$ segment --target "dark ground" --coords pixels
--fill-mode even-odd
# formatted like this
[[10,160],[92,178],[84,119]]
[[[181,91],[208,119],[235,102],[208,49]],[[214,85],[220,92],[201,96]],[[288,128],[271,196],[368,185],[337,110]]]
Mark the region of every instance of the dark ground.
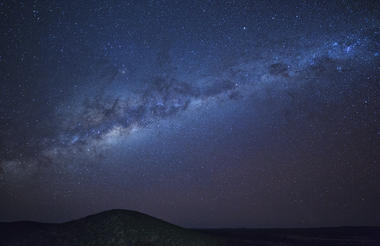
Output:
[[141,213],[127,210],[113,210],[89,216],[81,219],[60,224],[52,224],[32,222],[22,222],[0,223],[0,246],[66,245],[74,246],[87,245],[99,246],[112,245],[143,246],[188,246],[216,246],[281,245],[380,245],[380,227],[346,227],[302,229],[185,229]]
[[380,227],[334,227],[330,228],[315,228],[275,229],[218,229],[200,230],[205,232],[228,239],[229,245],[243,246],[244,245],[303,245],[307,246],[318,245],[332,246],[349,245],[380,245]]

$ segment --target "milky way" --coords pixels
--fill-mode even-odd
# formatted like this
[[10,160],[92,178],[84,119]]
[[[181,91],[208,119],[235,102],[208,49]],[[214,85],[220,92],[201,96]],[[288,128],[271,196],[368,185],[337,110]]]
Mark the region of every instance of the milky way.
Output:
[[379,175],[377,146],[379,142],[380,38],[379,5],[368,0],[361,4],[348,1],[274,3],[242,1],[135,1],[70,1],[63,3],[33,1],[15,3],[1,2],[2,29],[0,63],[1,70],[0,129],[0,199],[8,201],[0,205],[0,220],[26,219],[60,221],[115,207],[139,210],[184,226],[295,226],[372,225],[380,222],[379,205]]

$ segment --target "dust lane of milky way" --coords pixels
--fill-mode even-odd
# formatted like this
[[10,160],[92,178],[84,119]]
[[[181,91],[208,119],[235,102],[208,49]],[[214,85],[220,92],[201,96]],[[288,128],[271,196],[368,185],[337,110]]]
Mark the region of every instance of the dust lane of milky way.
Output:
[[29,219],[49,221],[60,221],[115,207],[138,210],[185,226],[287,226],[372,225],[380,222],[380,216],[375,208],[380,204],[377,188],[379,175],[377,146],[380,138],[379,119],[379,4],[374,1],[289,2],[211,1],[145,1],[75,1],[61,2],[21,1],[17,3],[0,2],[2,24],[0,64],[0,198],[8,202],[0,204],[0,220]]

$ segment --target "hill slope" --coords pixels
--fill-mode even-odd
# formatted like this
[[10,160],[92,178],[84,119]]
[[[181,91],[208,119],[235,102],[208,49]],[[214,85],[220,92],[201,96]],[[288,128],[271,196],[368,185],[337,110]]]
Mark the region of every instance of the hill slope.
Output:
[[0,223],[0,245],[18,246],[29,245],[66,245],[75,246],[88,245],[97,246],[116,245],[139,246],[162,246],[181,245],[186,246],[219,245],[218,239],[203,233],[181,228],[144,214],[138,212],[125,210],[112,210],[90,216],[77,220],[60,224],[51,224],[28,222]]
[[185,229],[141,213],[127,210],[112,210],[89,216],[81,219],[59,224],[27,222],[0,223],[0,246],[80,246],[84,245],[89,246],[194,246],[271,246],[275,245],[282,246],[298,245],[307,246],[325,245],[331,246],[356,245],[361,246],[366,245],[371,246],[380,245],[380,227],[352,227],[289,229],[223,229],[195,230]]

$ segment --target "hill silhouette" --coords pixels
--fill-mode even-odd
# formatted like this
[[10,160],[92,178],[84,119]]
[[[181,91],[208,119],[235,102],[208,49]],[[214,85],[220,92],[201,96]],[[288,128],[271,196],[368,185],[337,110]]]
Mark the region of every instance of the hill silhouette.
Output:
[[380,227],[355,227],[309,228],[268,229],[186,229],[139,212],[119,209],[120,210],[111,210],[64,223],[40,223],[27,221],[0,223],[0,246],[80,246],[84,245],[89,246],[243,246],[264,245],[268,246],[277,245],[300,245],[307,246],[324,245],[328,246],[357,245],[380,245]]
[[112,210],[85,217],[81,219],[59,224],[40,223],[32,222],[22,222],[0,223],[0,246],[16,245],[21,246],[26,245],[30,246],[35,245],[67,245],[74,246],[89,245],[98,246],[117,245],[140,246],[172,246],[170,245],[198,246],[219,245],[219,241],[216,237],[208,235],[204,233],[182,228],[144,214],[135,211],[123,210]]

